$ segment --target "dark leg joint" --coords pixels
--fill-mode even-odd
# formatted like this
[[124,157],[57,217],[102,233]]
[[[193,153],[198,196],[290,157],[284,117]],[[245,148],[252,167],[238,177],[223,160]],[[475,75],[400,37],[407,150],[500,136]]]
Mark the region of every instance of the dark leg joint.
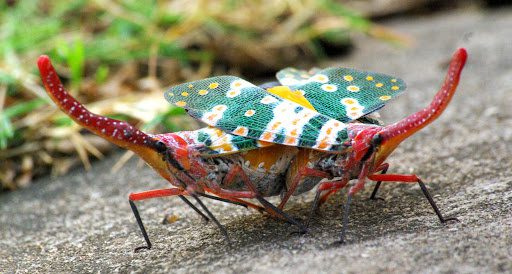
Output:
[[343,221],[343,225],[341,235],[339,242],[335,242],[335,244],[345,244],[346,234],[346,232],[348,228],[348,223],[350,210],[350,206],[352,197],[353,196],[349,194],[347,197],[347,200],[344,209]]
[[377,182],[373,191],[369,199],[372,200],[380,200],[385,201],[385,199],[381,197],[376,197],[376,195],[379,189],[382,182],[380,181],[378,182]]
[[298,233],[303,234],[307,233],[307,228],[303,225],[291,217],[280,209],[276,207],[258,194],[257,196],[256,194],[256,198],[264,207],[273,211],[284,218],[286,221],[298,227],[299,229]]
[[454,217],[444,218],[439,209],[429,192],[425,185],[422,181],[418,179],[418,183],[424,195],[427,199],[430,204],[434,210],[440,221],[443,224],[447,223],[449,221],[454,221],[458,222],[460,221],[456,218]]
[[197,194],[191,194],[199,205],[207,214],[211,220],[215,223],[220,230],[228,244],[231,243],[230,239],[227,232],[225,228],[216,218],[209,210],[199,198]]
[[143,236],[146,242],[146,246],[141,246],[134,249],[134,252],[138,252],[143,249],[151,249],[152,245],[149,239],[148,235],[140,217],[140,215],[136,206],[134,202],[130,200],[129,201],[130,205],[133,213],[135,217],[140,229]]
[[186,198],[182,195],[179,195],[180,198],[189,206],[197,213],[202,217],[205,222],[209,222],[211,220],[202,212],[193,204]]
[[227,203],[228,203],[241,206],[247,208],[248,208],[248,206],[244,204],[239,202],[233,201],[219,197],[203,193],[196,193],[197,195],[208,198],[215,200],[220,201]]
[[318,213],[319,205],[320,201],[321,191],[319,191],[317,190],[312,206],[307,220],[305,225],[306,229],[310,227],[309,226],[312,220],[314,215]]
[[[370,200],[380,200],[385,201],[385,199],[380,197],[376,197],[376,195],[381,185],[382,181],[378,181],[375,186],[373,191],[370,197]],[[382,171],[381,174],[386,174],[387,171],[389,166],[387,164]]]

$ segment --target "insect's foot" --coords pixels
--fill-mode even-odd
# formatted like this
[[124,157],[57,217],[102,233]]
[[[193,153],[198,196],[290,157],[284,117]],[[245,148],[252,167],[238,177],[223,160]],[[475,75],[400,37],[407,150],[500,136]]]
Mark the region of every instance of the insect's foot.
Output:
[[308,231],[311,223],[311,219],[309,219],[305,224],[306,231],[307,229]]
[[461,221],[458,218],[454,217],[448,217],[450,218],[445,218],[442,220],[441,221],[442,224],[447,224],[449,222],[454,222],[456,223]]
[[134,249],[134,253],[137,253],[141,251],[142,250],[149,250],[152,248],[149,246],[140,246]]
[[224,242],[228,248],[232,247],[233,243],[229,237],[230,236],[226,236],[223,238],[225,238]]
[[288,235],[301,235],[301,236],[309,233],[309,231],[307,227],[304,228],[297,231],[293,231]]
[[330,246],[333,247],[339,247],[345,245],[346,243],[344,239],[339,239],[341,240],[334,241],[333,244],[332,242]]

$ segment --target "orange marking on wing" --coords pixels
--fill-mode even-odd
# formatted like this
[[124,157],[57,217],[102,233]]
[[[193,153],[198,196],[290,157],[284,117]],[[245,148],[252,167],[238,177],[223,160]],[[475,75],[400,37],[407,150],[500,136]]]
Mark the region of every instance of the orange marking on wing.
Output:
[[325,137],[319,142],[318,149],[326,149],[329,145],[330,144],[326,141],[328,141],[328,137]]
[[219,146],[217,146],[227,152],[229,152],[233,150],[233,146],[230,144],[227,143],[223,144]]
[[281,124],[281,122],[277,122],[273,124],[271,128],[272,130],[276,130]]
[[265,147],[273,145],[274,144],[270,142],[266,142],[264,141],[258,140],[257,143],[260,147]]
[[323,141],[321,141],[318,146],[318,149],[326,149],[329,145],[327,142]]
[[218,114],[212,114],[208,116],[207,119],[207,120],[212,121],[214,120],[217,115]]
[[296,144],[297,139],[294,137],[286,137],[285,140],[285,144],[292,145]]
[[248,131],[249,130],[245,127],[238,127],[232,132],[235,134],[244,136],[247,135]]
[[261,135],[260,139],[266,141],[271,141],[273,138],[273,134],[269,132],[264,132],[262,136]]

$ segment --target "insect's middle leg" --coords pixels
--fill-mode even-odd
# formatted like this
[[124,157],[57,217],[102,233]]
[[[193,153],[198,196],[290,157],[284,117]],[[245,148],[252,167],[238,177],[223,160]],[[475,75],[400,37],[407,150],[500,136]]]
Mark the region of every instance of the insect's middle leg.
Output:
[[321,206],[327,201],[329,197],[337,192],[341,189],[345,187],[348,183],[350,181],[348,177],[346,178],[342,178],[341,180],[337,181],[332,181],[324,182],[320,184],[317,190],[318,195],[322,192],[326,191],[319,199],[317,207]]
[[445,218],[441,213],[439,209],[422,180],[418,176],[414,174],[375,174],[367,176],[370,180],[386,182],[391,182],[414,183],[418,183],[424,195],[435,212],[439,219],[441,223],[445,223],[448,221],[458,221],[458,219],[453,217],[449,218]]
[[[329,181],[320,183],[317,189],[315,197],[310,212],[306,225],[309,226],[314,214],[318,209],[328,198],[328,197],[347,185],[349,181],[349,177],[340,180],[334,181]],[[328,191],[324,195],[320,196],[324,191]]]
[[256,198],[263,206],[264,210],[272,216],[286,221],[297,226],[302,232],[306,232],[306,228],[302,224],[298,222],[280,209],[281,208],[276,207],[265,199],[259,193],[256,187],[249,178],[241,166],[235,165],[228,173],[225,178],[224,184],[230,185],[235,178],[241,178],[242,180],[249,190],[249,192],[253,194],[253,197],[237,197],[235,193],[239,193],[243,194],[248,191],[243,191],[239,192],[226,190],[221,190],[231,195],[235,194],[235,198]]
[[[205,189],[205,190],[219,197],[244,206],[250,208],[252,208],[260,212],[265,212],[265,208],[257,205],[253,203],[243,200],[239,198],[238,197],[236,192],[228,191],[224,191],[220,189],[206,188]],[[242,196],[246,196],[245,191],[244,193],[243,191]]]
[[329,177],[329,173],[322,171],[306,167],[302,167],[294,177],[291,183],[289,188],[286,192],[281,201],[281,202],[278,207],[279,209],[283,209],[285,205],[291,196],[296,190],[300,182],[305,178],[310,177],[314,177],[327,178]]

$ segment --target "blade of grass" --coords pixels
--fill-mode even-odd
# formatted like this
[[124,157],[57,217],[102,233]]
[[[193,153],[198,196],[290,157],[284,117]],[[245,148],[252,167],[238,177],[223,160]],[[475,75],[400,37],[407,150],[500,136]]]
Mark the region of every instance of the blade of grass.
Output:
[[[9,140],[15,136],[15,129],[12,124],[11,119],[21,116],[29,112],[33,111],[41,106],[46,104],[45,100],[37,98],[30,101],[26,102],[19,103],[13,106],[7,108],[2,111],[0,107],[0,149],[6,149],[9,141]],[[6,88],[4,85],[3,92],[0,89],[0,94],[5,94]],[[3,106],[3,102],[1,105]]]
[[79,156],[79,157],[83,164],[86,170],[90,170],[91,169],[91,165],[88,156],[86,149],[84,148],[82,144],[80,135],[77,133],[72,133],[70,137],[71,137],[71,141],[73,145]]

